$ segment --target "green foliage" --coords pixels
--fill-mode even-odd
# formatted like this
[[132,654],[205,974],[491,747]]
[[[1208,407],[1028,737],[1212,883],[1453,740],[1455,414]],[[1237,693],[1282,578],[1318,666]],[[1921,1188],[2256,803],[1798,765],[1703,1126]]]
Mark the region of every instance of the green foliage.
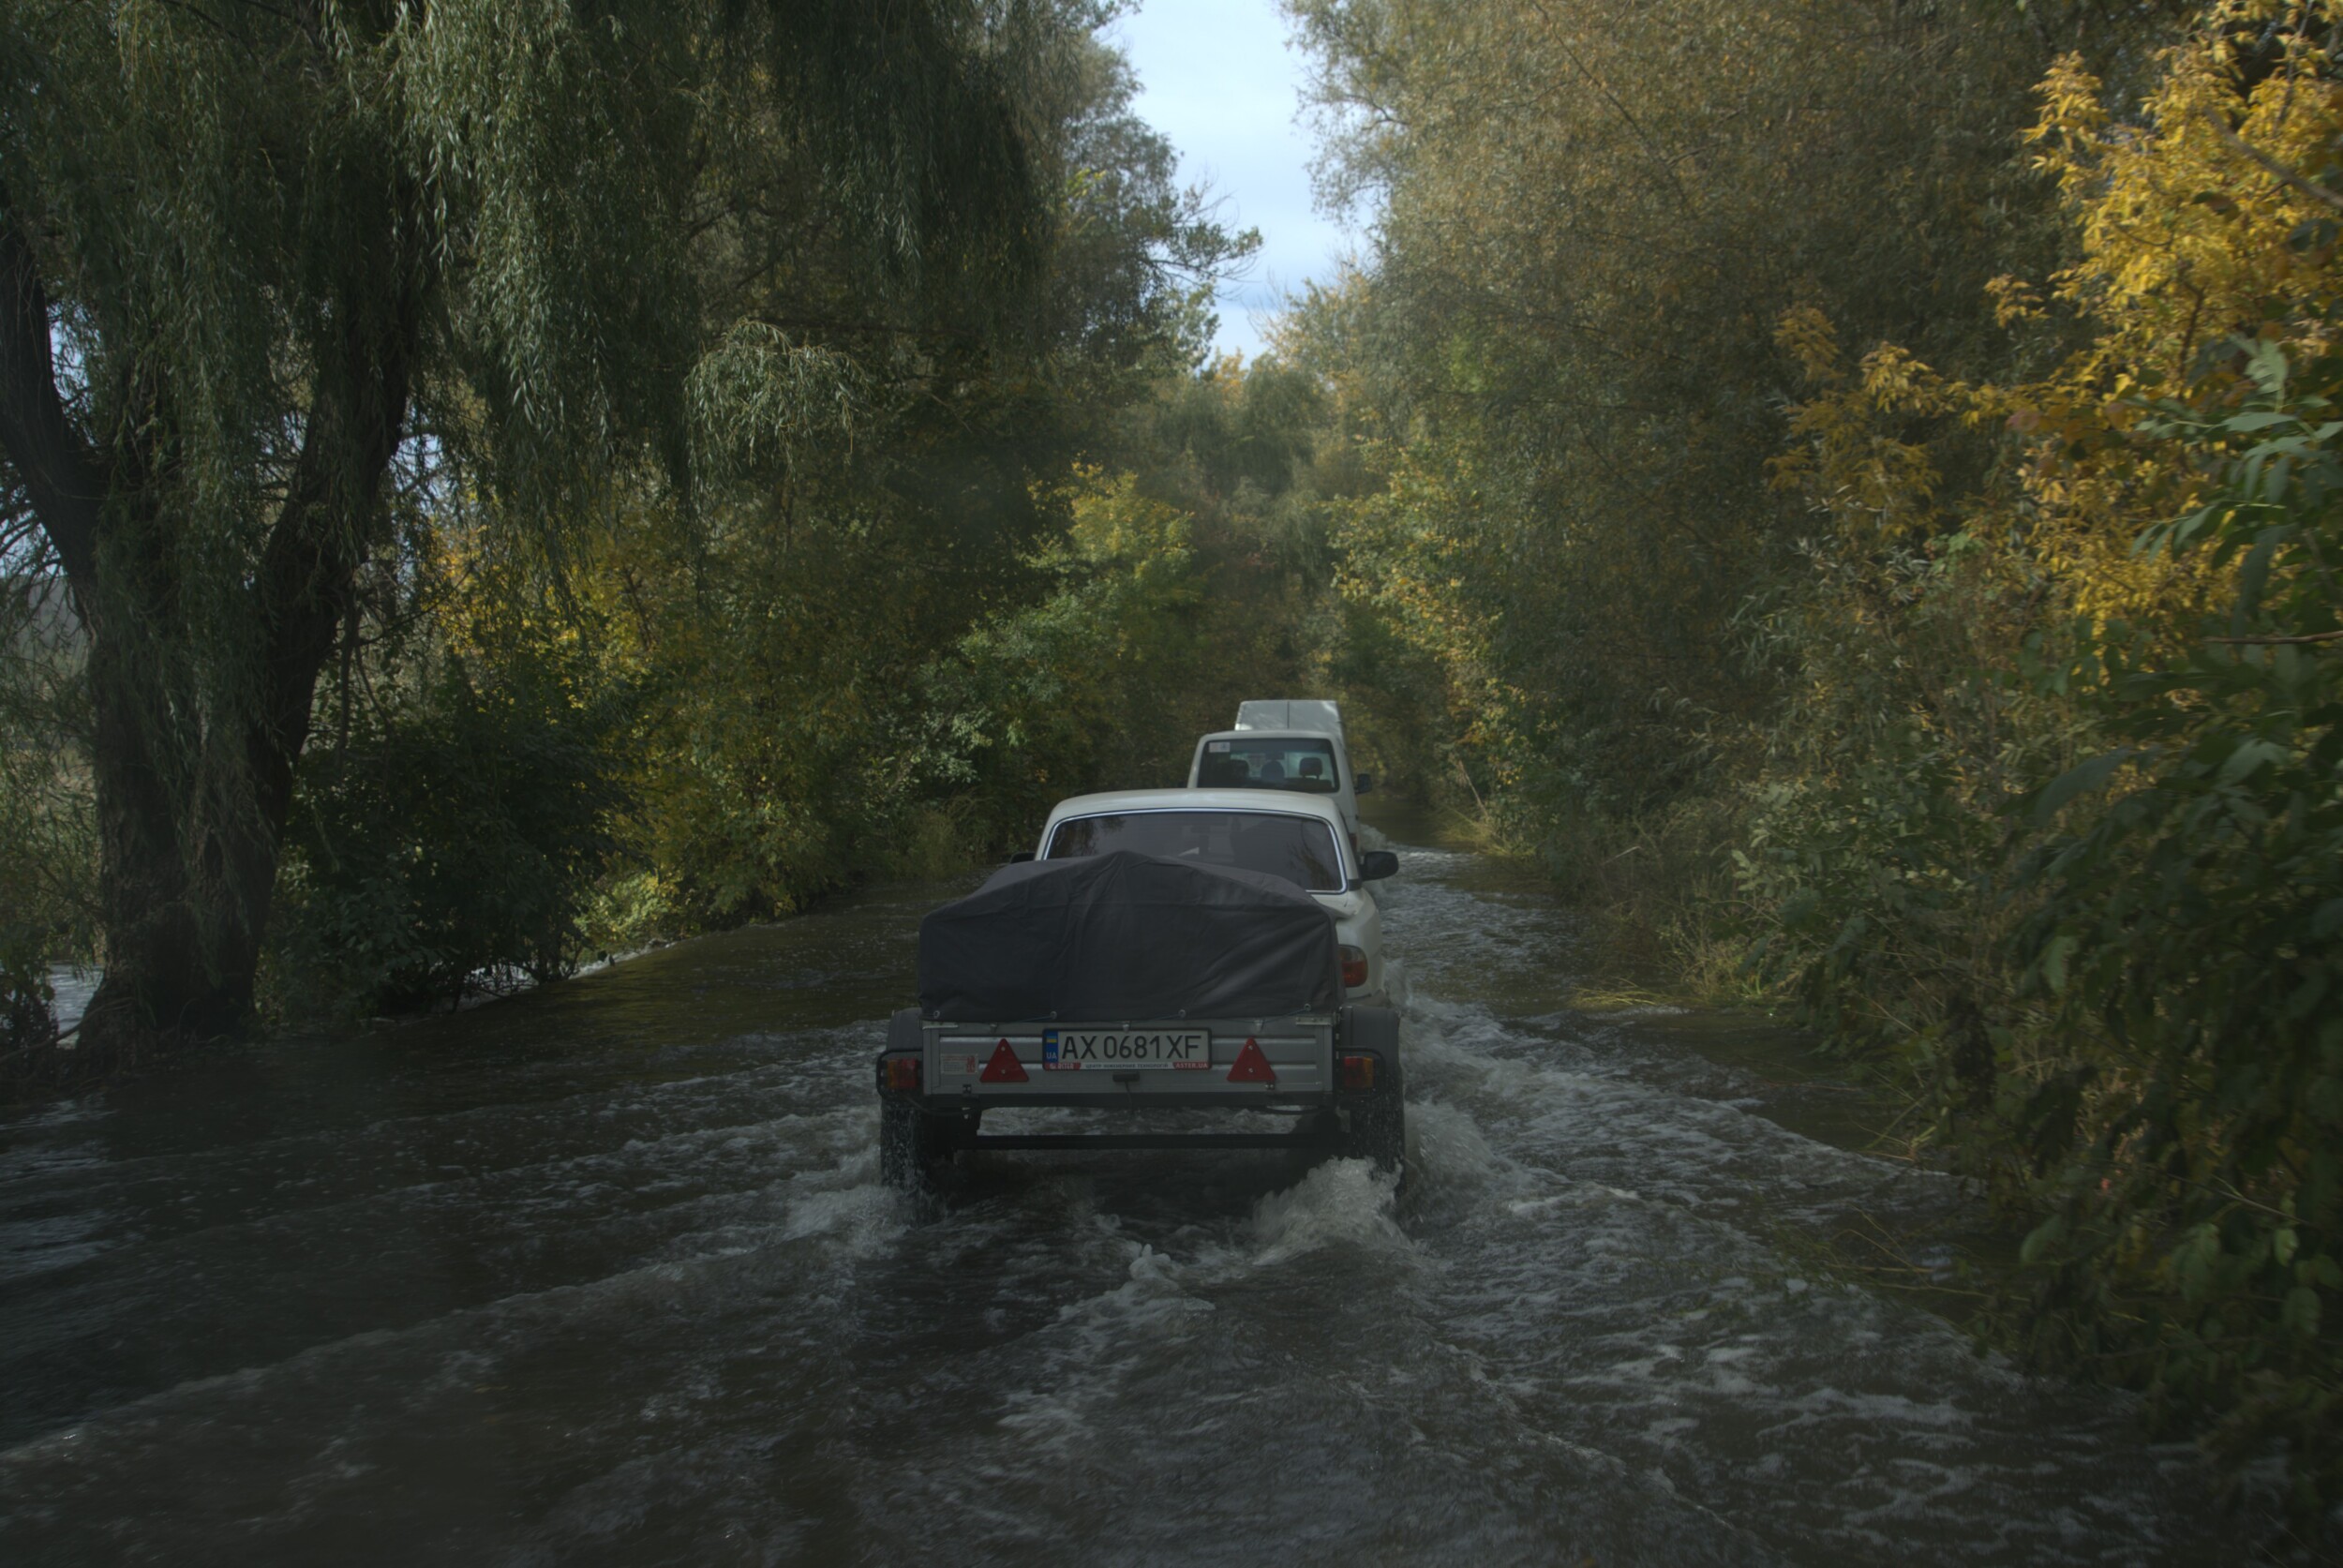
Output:
[[1759,980],[1914,1096],[1904,1125],[2037,1227],[2000,1322],[2051,1364],[2140,1382],[2242,1461],[2282,1442],[2307,1518],[2343,1496],[2336,1332],[2343,1031],[2332,988],[2343,952],[2343,793],[2337,581],[2338,125],[2333,7],[2244,0],[2171,7],[1555,7],[1509,1],[1296,0],[1289,7],[1321,63],[1330,192],[1383,199],[1372,266],[1298,308],[1280,347],[1321,380],[1330,428],[1367,470],[1325,513],[1344,598],[1405,649],[1448,792],[1703,990],[1744,949]]
[[2219,1411],[2223,1446],[2246,1455],[2275,1435],[2291,1444],[2303,1502],[2317,1507],[2343,1492],[2343,361],[2322,356],[2291,367],[2274,344],[2253,343],[2192,401],[2162,405],[2150,430],[2178,441],[2207,474],[2207,504],[2142,536],[2144,550],[2199,550],[2239,565],[2235,598],[2177,661],[2146,657],[2120,625],[2097,638],[2090,693],[2119,746],[2050,782],[2032,799],[2037,820],[2065,825],[2037,851],[2029,872],[2041,899],[2022,937],[2031,982],[2072,1038],[2097,1041],[2070,1080],[2026,1108],[2031,1148],[2052,1212],[2028,1244],[2053,1308],[2037,1335],[2079,1334],[2087,1349],[2185,1411]]
[[[1047,36],[1018,35],[1036,53],[1023,79],[1029,156],[1051,197],[1044,276],[983,334],[939,300],[886,341],[789,331],[784,311],[738,328],[693,377],[691,391],[736,417],[699,422],[707,485],[687,509],[653,485],[630,488],[618,525],[581,561],[580,587],[610,639],[612,659],[647,695],[627,747],[637,814],[619,898],[629,929],[680,930],[784,912],[858,877],[956,870],[1030,834],[1037,789],[1095,777],[1160,717],[1180,709],[1172,645],[1187,633],[1150,611],[1157,575],[1185,573],[1185,544],[1166,530],[1115,544],[1085,512],[1112,483],[1070,478],[1086,455],[1124,447],[1123,417],[1185,374],[1206,327],[1198,291],[1253,244],[1211,223],[1202,194],[1176,187],[1171,147],[1131,113],[1128,67],[1086,30],[1090,10],[1072,6]],[[1074,719],[1121,706],[1101,730],[1083,731]]]
[[1181,784],[1199,726],[1189,689],[1207,651],[1190,526],[1181,513],[1141,497],[1129,476],[1111,482],[1094,474],[1072,502],[1073,521],[1065,539],[1033,558],[1041,581],[1030,604],[981,623],[921,675],[921,743],[911,754],[912,765],[964,799],[987,820],[994,843],[1022,844],[1057,799],[1087,789]]
[[245,1020],[319,670],[361,630],[360,579],[395,556],[400,503],[564,554],[575,550],[617,488],[648,476],[672,499],[660,520],[687,527],[713,492],[794,475],[882,377],[907,401],[950,354],[978,358],[1034,336],[1048,297],[1066,125],[1056,101],[1100,14],[1081,0],[530,5],[501,0],[204,7],[142,0],[102,6],[27,0],[0,15],[0,485],[27,500],[90,641],[89,712],[108,976],[89,1016],[114,1060],[157,1039],[227,1033]]
[[[1372,271],[1306,305],[1291,334],[1340,389],[1346,419],[1382,484],[1335,525],[1351,587],[1440,669],[1451,784],[1515,814],[1519,838],[1593,811],[1629,822],[1746,776],[1792,679],[1774,646],[1751,659],[1743,601],[1800,580],[1807,513],[1765,484],[1798,370],[1773,336],[1784,309],[1818,305],[1863,340],[1892,336],[1957,368],[1992,363],[2006,350],[1984,291],[1996,272],[2052,265],[2060,239],[2052,193],[2014,154],[2052,47],[2020,9],[1993,3],[1944,7],[1535,4],[1523,0],[1298,0],[1289,7],[1321,61],[1332,188],[1383,195]],[[2112,21],[2076,17],[2083,40],[2110,54],[2137,36]]]
[[[2334,1506],[2343,1441],[2330,1296],[2336,1199],[2331,1165],[2343,1041],[2326,1023],[2343,884],[2336,675],[2335,253],[2323,200],[2236,147],[2326,158],[2343,104],[2321,44],[2325,19],[2241,4],[2211,6],[2186,42],[2166,52],[2137,123],[2112,120],[2100,82],[2068,58],[2045,78],[2041,163],[2061,174],[2082,249],[2055,291],[2090,327],[2088,347],[2031,384],[1961,384],[1885,346],[1847,372],[1825,324],[1793,311],[1783,326],[1817,388],[1792,414],[1801,449],[1776,469],[1830,520],[1810,577],[1753,605],[1797,679],[1770,735],[1743,883],[1771,930],[1761,946],[1823,1023],[1904,1076],[1927,1113],[1911,1119],[2034,1229],[1999,1323],[2042,1361],[2146,1387],[2160,1417],[2206,1428],[2224,1457],[2244,1463],[2281,1447],[2306,1519]],[[1992,430],[1999,465],[1948,485],[1948,457]],[[2000,291],[2019,324],[2041,309],[2022,286]]]
[[88,788],[85,744],[78,725],[82,653],[54,582],[37,570],[0,574],[0,1056],[47,1041],[53,1034],[52,963],[92,957],[95,934],[91,893],[96,826]]
[[1745,799],[1742,842],[1733,854],[1754,936],[1750,958],[1838,1048],[1901,1061],[1914,1085],[1951,1116],[1992,1098],[1994,1035],[2019,1023],[2002,945],[2013,921],[2007,903],[2019,848],[2007,843],[2002,807],[2097,733],[2066,701],[2033,690],[2022,655],[2037,587],[1971,535],[1959,532],[1915,550],[1868,551],[1853,541],[1811,542],[1806,580],[1750,605],[1744,620],[1756,646],[1795,674]]
[[0,1073],[7,1073],[23,1054],[51,1043],[58,1030],[48,951],[36,933],[15,921],[0,932]]
[[[1200,356],[1213,276],[1255,243],[1214,223],[1206,195],[1176,185],[1172,149],[1129,111],[1135,85],[1092,0],[546,7],[460,1],[304,11],[28,4],[0,26],[0,264],[10,269],[0,368],[33,396],[0,423],[0,494],[40,530],[22,561],[60,605],[67,576],[97,642],[97,792],[128,802],[100,857],[109,981],[126,1025],[200,1013],[206,1033],[241,1016],[281,839],[294,850],[274,902],[276,979],[287,1004],[391,1008],[455,993],[483,969],[562,970],[582,918],[599,944],[783,910],[861,874],[966,859],[999,826],[898,755],[925,671],[971,634],[1059,592],[1069,465],[1112,441],[1117,414]],[[535,600],[535,643],[480,641],[513,593]],[[318,672],[337,667],[340,701],[313,713]]]
[[351,733],[309,760],[291,826],[277,924],[279,980],[289,1008],[369,1014],[405,1010],[571,973],[586,948],[580,919],[617,847],[612,834],[627,803],[614,745],[628,706],[626,689],[599,682],[574,642],[506,616],[497,646],[445,655],[382,709],[353,712]]

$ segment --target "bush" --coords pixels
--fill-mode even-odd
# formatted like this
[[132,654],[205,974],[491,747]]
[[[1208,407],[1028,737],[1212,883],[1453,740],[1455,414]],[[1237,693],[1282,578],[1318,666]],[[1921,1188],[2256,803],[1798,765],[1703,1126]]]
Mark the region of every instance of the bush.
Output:
[[82,643],[66,603],[62,581],[42,559],[19,559],[7,563],[26,569],[0,573],[0,1059],[43,1045],[56,1037],[50,964],[62,960],[88,961],[96,957],[96,830],[94,796],[78,708],[82,695]]
[[2038,821],[2072,820],[2037,852],[2030,874],[2043,902],[2022,935],[2031,985],[2055,1008],[2063,1033],[2099,1047],[2018,1109],[2051,1212],[2025,1247],[2043,1282],[2031,1322],[2037,1345],[2060,1362],[2081,1355],[2127,1374],[2171,1410],[2216,1413],[2222,1445],[2240,1454],[2283,1440],[2302,1504],[2318,1509],[2343,1496],[2343,359],[2322,355],[2291,371],[2277,347],[2261,341],[2186,404],[2166,404],[2150,431],[2177,438],[2212,481],[2209,503],[2142,541],[2151,550],[2201,550],[2239,570],[2236,600],[2179,659],[2141,661],[2119,625],[2098,637],[2093,695],[2121,745],[2067,772],[2035,797]]
[[608,693],[580,701],[559,650],[544,646],[451,657],[395,711],[309,760],[302,777],[280,890],[277,960],[287,1000],[297,1008],[366,1013],[395,1012],[573,971],[583,950],[579,921],[616,847],[611,825],[624,802],[613,744],[621,697]]

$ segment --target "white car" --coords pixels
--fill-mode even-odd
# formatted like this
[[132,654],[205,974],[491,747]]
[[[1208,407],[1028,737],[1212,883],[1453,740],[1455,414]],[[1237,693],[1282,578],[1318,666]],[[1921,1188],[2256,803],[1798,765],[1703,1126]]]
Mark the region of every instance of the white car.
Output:
[[[1193,788],[1103,792],[1067,799],[1052,809],[1034,857],[1045,860],[1121,848],[1285,876],[1302,887],[1334,916],[1343,959],[1347,1003],[1389,1006],[1379,907],[1367,885],[1397,872],[1397,856],[1386,851],[1361,851],[1335,797],[1248,789]],[[1257,832],[1269,824],[1292,824],[1291,831],[1278,837]]]

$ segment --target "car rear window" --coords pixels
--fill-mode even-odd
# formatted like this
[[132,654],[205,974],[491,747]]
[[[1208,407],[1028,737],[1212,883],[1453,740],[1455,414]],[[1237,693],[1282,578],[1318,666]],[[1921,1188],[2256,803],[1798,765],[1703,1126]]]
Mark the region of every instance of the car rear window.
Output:
[[1338,783],[1333,744],[1329,740],[1297,738],[1253,740],[1241,739],[1205,740],[1197,778],[1199,787],[1271,788],[1316,794],[1336,794]]
[[1060,822],[1052,834],[1044,859],[1064,859],[1123,850],[1251,871],[1282,877],[1310,891],[1340,891],[1344,884],[1338,851],[1329,826],[1314,819],[1273,813],[1162,811],[1075,817]]

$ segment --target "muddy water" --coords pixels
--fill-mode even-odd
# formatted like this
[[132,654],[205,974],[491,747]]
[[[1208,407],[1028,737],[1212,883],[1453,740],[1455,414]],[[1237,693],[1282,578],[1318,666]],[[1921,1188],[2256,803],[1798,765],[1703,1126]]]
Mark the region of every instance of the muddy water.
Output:
[[875,893],[790,923],[677,947],[567,985],[416,1026],[257,1049],[114,1095],[0,1123],[0,1559],[33,1562],[675,1563],[857,1562],[2199,1563],[2236,1555],[2187,1452],[2144,1445],[2122,1399],[2034,1381],[1977,1355],[1941,1319],[1816,1269],[1817,1241],[1857,1217],[1926,1221],[1957,1206],[1941,1178],[1804,1137],[1796,1097],[1736,1060],[1732,1024],[1661,1017],[1590,1019],[1568,1009],[1571,917],[1464,854],[1412,848],[1385,902],[1389,941],[1407,967],[1411,1176],[1401,1199],[1356,1162],[1302,1168],[1282,1156],[988,1157],[935,1213],[917,1214],[878,1187],[868,1057],[907,986],[914,919],[944,889]]

